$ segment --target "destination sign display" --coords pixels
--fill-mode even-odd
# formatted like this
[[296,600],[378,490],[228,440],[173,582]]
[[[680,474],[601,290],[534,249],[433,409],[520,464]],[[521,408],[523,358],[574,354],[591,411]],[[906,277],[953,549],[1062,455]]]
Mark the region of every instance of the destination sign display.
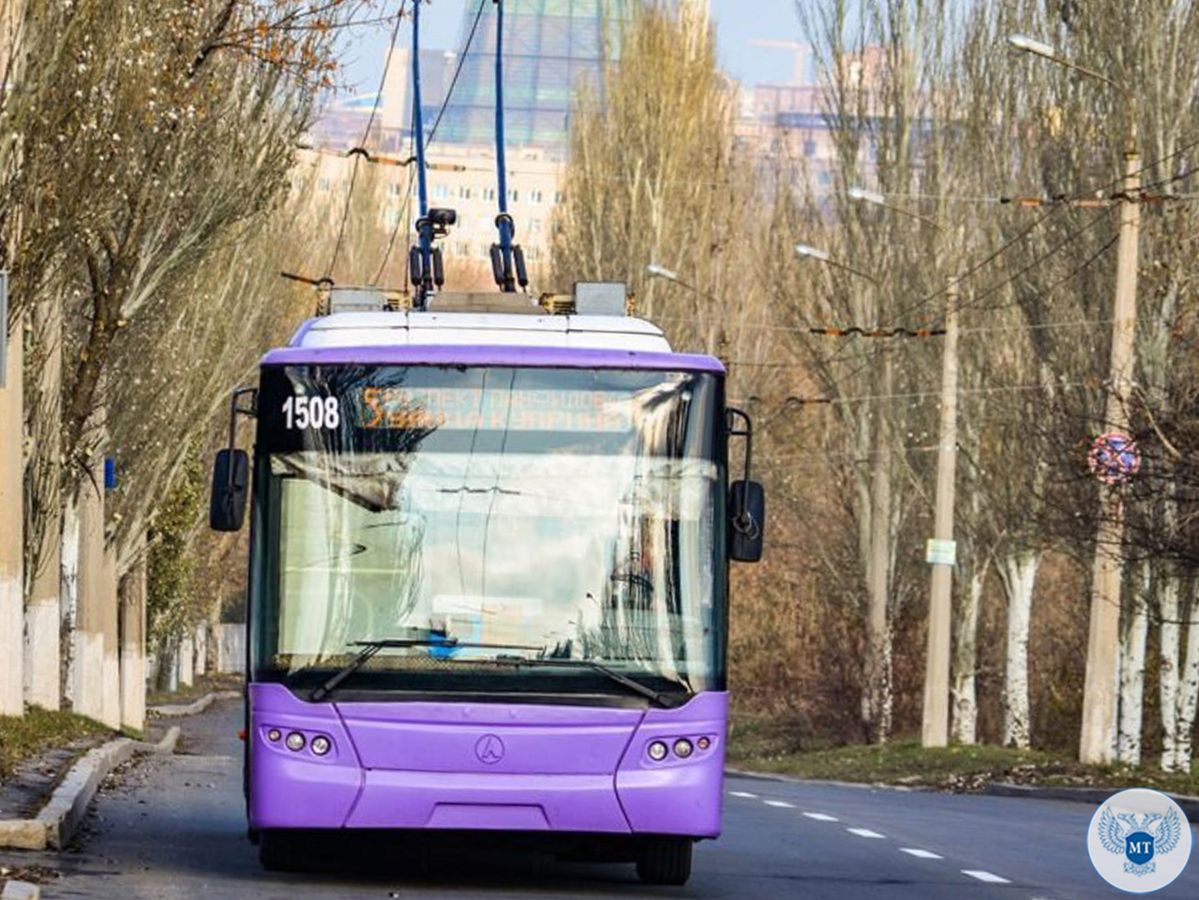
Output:
[[501,430],[542,432],[625,433],[633,429],[633,399],[629,395],[600,391],[572,390],[537,390],[513,391],[448,388],[367,386],[360,390],[359,426],[368,430]]

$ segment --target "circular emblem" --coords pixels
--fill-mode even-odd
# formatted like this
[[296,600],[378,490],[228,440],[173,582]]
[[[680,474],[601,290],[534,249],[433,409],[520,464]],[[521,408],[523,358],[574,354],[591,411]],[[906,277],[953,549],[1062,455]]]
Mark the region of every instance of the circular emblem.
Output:
[[492,734],[486,734],[477,741],[475,747],[475,755],[483,764],[492,765],[498,763],[505,757],[505,745],[499,736]]
[[1092,473],[1104,484],[1112,485],[1126,483],[1139,472],[1141,465],[1141,454],[1134,439],[1127,434],[1115,432],[1102,435],[1094,441],[1088,454],[1088,465]]
[[1191,853],[1192,837],[1189,823],[1178,804],[1164,794],[1150,789],[1130,789],[1115,794],[1094,813],[1087,833],[1087,847],[1092,864],[1100,876],[1111,885],[1126,892],[1147,893],[1159,890],[1171,884],[1185,868]]

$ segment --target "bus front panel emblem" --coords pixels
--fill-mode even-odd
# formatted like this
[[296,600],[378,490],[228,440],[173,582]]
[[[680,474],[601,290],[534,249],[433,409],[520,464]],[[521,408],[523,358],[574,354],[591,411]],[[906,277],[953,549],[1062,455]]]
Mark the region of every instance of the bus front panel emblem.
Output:
[[475,746],[476,757],[485,764],[492,765],[501,761],[505,754],[505,747],[501,738],[493,734],[486,734],[479,739]]

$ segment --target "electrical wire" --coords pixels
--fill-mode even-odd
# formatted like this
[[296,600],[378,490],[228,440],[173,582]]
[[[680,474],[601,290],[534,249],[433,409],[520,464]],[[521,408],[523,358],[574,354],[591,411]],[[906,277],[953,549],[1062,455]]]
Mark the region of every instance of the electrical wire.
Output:
[[[389,71],[395,51],[407,1],[401,0],[399,9],[395,17],[395,23],[391,33],[388,50],[378,89],[360,143],[360,148],[365,148],[370,137],[386,85]],[[360,155],[355,154],[348,188],[332,256],[326,270],[326,278],[331,280],[343,246],[359,171]]]
[[[1037,323],[962,327],[958,333],[963,336],[982,333],[1003,332],[1021,332],[1037,330],[1049,330],[1090,327],[1095,326],[1110,326],[1116,320],[1109,318],[1101,319],[1079,319],[1052,321]],[[812,332],[807,327],[762,324],[737,325],[738,331],[772,331],[788,333],[807,334]],[[654,318],[655,323],[695,324],[693,320],[682,318]],[[787,367],[793,364],[762,364],[734,361],[732,365],[754,366],[758,365]],[[1138,322],[1149,324],[1158,322],[1157,317],[1139,317]],[[794,364],[797,368],[803,364]]]
[[[854,403],[876,402],[883,400],[921,400],[931,398],[939,399],[944,395],[941,390],[924,391],[825,398],[789,398],[784,404],[790,403],[798,405],[844,405]],[[956,396],[981,395],[1009,392],[1032,392],[1044,390],[1080,387],[1095,387],[1096,381],[1087,381],[1019,384],[1015,385],[997,385],[981,388],[959,388]],[[731,405],[741,406],[745,405],[745,400],[730,400]]]

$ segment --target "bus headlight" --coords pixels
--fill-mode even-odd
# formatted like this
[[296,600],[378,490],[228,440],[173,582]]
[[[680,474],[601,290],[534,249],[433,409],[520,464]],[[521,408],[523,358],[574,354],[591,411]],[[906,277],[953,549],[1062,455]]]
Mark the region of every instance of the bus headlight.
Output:
[[680,738],[675,742],[673,747],[675,755],[681,759],[685,759],[691,756],[693,752],[693,746],[690,740],[684,738]]
[[290,732],[286,739],[286,745],[288,749],[294,752],[298,752],[304,748],[306,742],[304,736],[298,732]]
[[276,728],[272,728],[268,730],[266,735],[268,740],[273,743],[277,743],[281,740],[282,734],[280,730]]
[[331,743],[329,739],[321,734],[312,739],[310,747],[313,753],[318,756],[323,756],[329,753],[331,747]]
[[654,741],[648,746],[647,751],[649,757],[654,761],[659,762],[665,759],[668,753],[668,747],[663,741]]

